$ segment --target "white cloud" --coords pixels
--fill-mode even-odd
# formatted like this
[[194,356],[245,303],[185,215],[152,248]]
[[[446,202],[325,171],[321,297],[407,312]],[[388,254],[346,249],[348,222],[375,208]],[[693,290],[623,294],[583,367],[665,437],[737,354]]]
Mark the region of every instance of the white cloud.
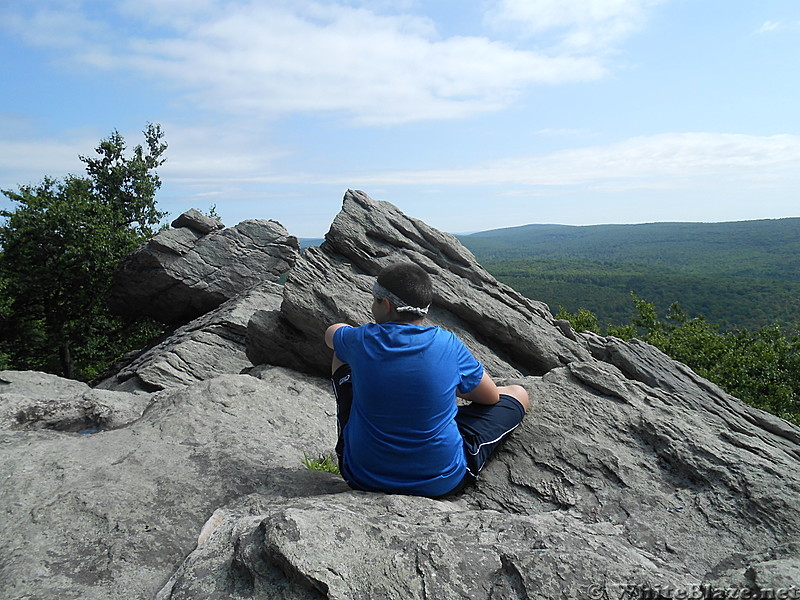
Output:
[[168,160],[159,170],[163,179],[182,184],[189,182],[194,184],[266,181],[274,177],[276,162],[291,155],[286,151],[272,146],[261,131],[254,131],[231,124],[217,124],[211,127],[196,123],[190,128],[165,122],[162,126],[169,144],[167,154]]
[[547,33],[554,33],[559,37],[564,48],[581,51],[589,51],[610,49],[624,38],[642,27],[653,7],[664,0],[500,0],[498,4],[487,16],[488,20],[498,26],[509,27],[532,36]]
[[[345,172],[338,165],[327,171],[297,171],[290,154],[271,145],[255,132],[244,131],[230,125],[184,128],[167,122],[163,126],[170,144],[167,163],[158,170],[164,182],[158,203],[174,216],[192,206],[204,209],[214,204],[230,225],[246,218],[276,218],[297,235],[316,236],[323,232],[339,208],[341,195],[347,187],[360,187],[376,198],[387,197],[403,210],[445,230],[464,231],[534,222],[562,222],[583,223],[697,219],[710,220],[788,216],[797,205],[788,191],[800,187],[800,135],[761,136],[707,133],[674,133],[636,137],[611,144],[577,147],[560,151],[512,157],[446,169],[369,172]],[[58,177],[68,172],[83,173],[78,154],[89,154],[100,137],[81,134],[64,141],[47,140],[29,141],[0,140],[0,156],[5,157],[0,172],[0,189],[15,189],[17,184],[38,183],[45,174]],[[132,145],[139,142],[140,132],[122,132]],[[483,199],[479,203],[464,202],[464,194]],[[411,191],[437,189],[431,197]],[[492,210],[487,212],[485,198],[492,197]],[[0,197],[0,207],[11,203]]]
[[[532,188],[578,188],[676,190],[702,185],[722,188],[732,185],[796,187],[800,182],[800,135],[763,136],[708,133],[674,133],[636,137],[611,144],[581,147],[534,155],[510,157],[448,169],[352,173],[309,172],[286,170],[285,165],[291,154],[284,149],[274,147],[259,133],[226,126],[184,128],[167,122],[163,125],[169,140],[168,161],[159,171],[165,181],[207,191],[239,185],[279,184],[294,185],[332,185],[347,188],[355,182],[363,186],[517,186]],[[99,138],[82,135],[69,140],[14,141],[0,139],[0,155],[5,157],[0,175],[0,184],[5,187],[41,180],[44,174],[59,176],[68,172],[83,173],[83,165],[77,158],[79,154],[89,154]],[[140,142],[138,132],[124,133],[131,146]]]
[[313,4],[302,15],[279,7],[243,7],[196,27],[183,37],[134,44],[131,57],[120,57],[121,62],[190,89],[194,100],[203,106],[246,115],[270,115],[294,112],[342,111],[358,121],[370,124],[460,117],[505,107],[522,88],[535,83],[555,83],[590,80],[603,76],[603,68],[592,58],[549,57],[479,37],[455,37],[441,40],[431,35],[432,25],[418,18],[379,16],[364,10]]
[[170,132],[170,159],[160,171],[165,179],[177,183],[193,183],[213,190],[233,186],[269,184],[338,186],[344,189],[357,183],[372,189],[384,186],[475,186],[563,189],[587,188],[608,190],[680,190],[700,186],[722,189],[731,185],[790,188],[800,184],[800,136],[788,135],[762,136],[708,133],[673,133],[636,137],[611,144],[579,147],[547,153],[510,157],[448,169],[336,173],[287,170],[282,166],[290,153],[270,146],[255,135],[230,129],[186,130],[169,125],[164,128]]
[[60,14],[52,9],[42,10],[16,25],[33,41],[45,45],[55,29],[69,30],[73,20],[77,34],[57,36],[59,47],[72,50],[72,58],[94,68],[132,71],[183,93],[203,108],[258,118],[293,113],[342,112],[360,123],[375,124],[432,119],[451,119],[504,108],[527,86],[595,80],[607,73],[596,57],[562,55],[515,48],[503,42],[476,36],[439,37],[434,22],[420,16],[385,15],[340,4],[310,1],[249,3],[245,2],[216,3],[209,0],[195,5],[184,0],[144,1],[140,4],[124,3],[125,16],[149,20],[139,35],[129,34],[136,28],[128,24],[113,42],[95,23],[77,13]]
[[774,31],[780,28],[781,24],[777,22],[771,21],[766,21],[754,32],[757,34],[766,33]]
[[102,36],[103,28],[100,24],[94,22],[81,12],[79,3],[67,2],[61,5],[26,5],[12,2],[11,4],[0,9],[0,28],[19,36],[31,44],[69,50],[95,43],[98,37]]
[[729,181],[747,181],[761,186],[800,180],[800,136],[786,135],[761,136],[707,133],[671,133],[652,136],[631,138],[614,144],[571,149],[546,154],[509,158],[448,170],[432,170],[364,175],[356,179],[378,185],[394,184],[438,185],[447,184],[470,185],[577,186],[602,186],[623,189],[678,189],[702,180],[722,187]]
[[562,137],[589,137],[594,135],[590,130],[572,129],[560,128],[562,129],[545,128],[538,131],[536,133],[541,136]]
[[0,189],[16,189],[17,185],[35,184],[39,182],[47,175],[59,178],[69,173],[83,174],[85,166],[78,158],[80,154],[87,155],[96,146],[99,138],[75,137],[71,139],[24,140],[16,139],[0,139],[0,154],[3,158],[0,168]]
[[[181,184],[189,182],[200,185],[239,182],[267,181],[274,177],[276,162],[291,155],[287,151],[274,147],[264,137],[264,133],[225,123],[208,126],[198,123],[188,127],[167,122],[161,124],[169,146],[166,153],[167,161],[158,171],[162,179]],[[22,130],[13,137],[0,138],[0,154],[3,158],[0,168],[0,189],[14,187],[18,184],[37,183],[46,175],[59,178],[69,173],[84,175],[86,166],[79,159],[80,155],[92,156],[99,141],[107,137],[110,132],[94,135],[86,132],[54,139],[31,138],[29,132]],[[131,148],[144,142],[140,131],[122,131],[130,156]]]

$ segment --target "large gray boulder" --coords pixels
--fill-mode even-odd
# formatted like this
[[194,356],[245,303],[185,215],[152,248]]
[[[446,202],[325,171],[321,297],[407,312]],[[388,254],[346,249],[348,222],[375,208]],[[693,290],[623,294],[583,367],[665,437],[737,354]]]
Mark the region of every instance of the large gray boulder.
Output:
[[[0,430],[0,510],[0,598],[304,599],[523,598],[723,597],[730,585],[754,597],[770,589],[790,593],[800,567],[800,429],[746,405],[647,344],[573,332],[567,323],[553,320],[546,308],[494,280],[455,239],[359,192],[349,192],[325,242],[300,256],[282,288],[252,288],[236,318],[213,312],[131,363],[128,380],[165,388],[150,394],[115,392],[122,407],[133,397],[147,407],[139,418],[121,419],[119,428],[85,436],[55,429],[44,408],[86,395],[87,389],[62,380],[15,382],[15,391],[0,395],[7,428]],[[336,437],[335,406],[326,376],[332,353],[321,344],[324,328],[333,321],[360,323],[369,319],[370,287],[379,269],[395,260],[413,260],[431,272],[437,292],[429,320],[457,332],[497,379],[523,384],[531,396],[531,411],[484,470],[479,481],[454,499],[437,500],[351,491],[336,475],[309,471],[302,466],[303,456],[332,452]],[[212,343],[196,355],[182,349],[204,344],[207,329],[225,321],[238,341],[234,354]],[[243,319],[247,316],[248,375],[237,374],[242,360]],[[28,425],[19,425],[20,406],[44,406]]]
[[710,597],[722,593],[757,594],[777,590],[790,592],[800,565],[799,428],[743,404],[646,344],[607,339],[609,352],[628,354],[628,364],[658,377],[664,390],[629,378],[613,364],[593,360],[571,363],[540,377],[528,376],[521,381],[530,392],[533,409],[482,474],[481,479],[460,498],[444,501],[353,492],[257,505],[233,506],[219,513],[205,543],[190,554],[158,596],[171,599],[244,597],[292,599],[323,598],[555,598]]
[[[408,599],[420,598],[443,599],[591,598],[606,591],[605,582],[636,582],[654,587],[667,582],[688,589],[696,580],[624,541],[619,524],[587,524],[574,515],[557,511],[528,515],[473,509],[464,503],[437,501],[421,498],[350,492],[279,501],[250,510],[231,510],[217,515],[217,521],[205,541],[194,550],[159,594],[158,600],[174,600],[239,598],[365,600],[377,598]],[[609,584],[611,597],[624,591]]]
[[176,325],[184,324],[214,309],[253,286],[264,281],[275,282],[290,269],[299,254],[299,245],[296,237],[290,235],[281,224],[274,221],[246,220],[233,227],[220,230],[202,219],[203,215],[190,210],[173,223],[177,228],[163,230],[123,261],[116,273],[109,299],[109,307],[117,313],[133,317],[147,316],[165,324]]
[[621,533],[632,545],[671,563],[674,570],[688,572],[699,584],[735,556],[770,548],[795,560],[796,551],[785,543],[800,531],[800,477],[797,470],[800,448],[797,428],[773,416],[747,406],[644,342],[575,334],[567,323],[554,320],[544,305],[526,299],[494,280],[452,236],[438,232],[383,202],[376,202],[360,192],[349,191],[323,245],[305,252],[286,281],[282,309],[255,314],[248,327],[248,356],[255,362],[264,361],[322,375],[327,372],[331,354],[320,342],[326,325],[339,321],[357,324],[370,320],[371,284],[382,266],[398,260],[410,260],[429,270],[437,287],[429,321],[457,332],[496,378],[524,384],[534,402],[534,409],[469,497],[475,507],[529,515],[556,510],[578,512],[584,522],[625,524]]

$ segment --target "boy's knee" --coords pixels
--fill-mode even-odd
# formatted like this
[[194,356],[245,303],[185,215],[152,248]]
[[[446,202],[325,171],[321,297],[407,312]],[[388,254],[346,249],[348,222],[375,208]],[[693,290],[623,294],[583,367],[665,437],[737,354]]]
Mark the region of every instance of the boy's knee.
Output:
[[527,413],[529,406],[529,396],[527,391],[522,386],[518,385],[509,385],[511,386],[506,386],[502,393],[509,395],[515,398],[523,407]]

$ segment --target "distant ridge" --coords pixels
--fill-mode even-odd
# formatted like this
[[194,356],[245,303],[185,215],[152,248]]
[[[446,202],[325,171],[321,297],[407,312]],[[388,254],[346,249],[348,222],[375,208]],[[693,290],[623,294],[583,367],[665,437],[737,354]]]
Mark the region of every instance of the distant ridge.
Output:
[[313,246],[318,246],[322,244],[325,238],[298,238],[299,245],[301,250]]
[[562,306],[573,312],[582,306],[597,313],[602,322],[627,323],[631,310],[630,290],[654,302],[664,311],[673,301],[679,301],[690,313],[703,315],[727,328],[756,327],[774,322],[792,326],[800,322],[800,218],[789,218],[713,223],[661,223],[579,226],[559,225],[527,225],[481,232],[457,237],[492,274],[532,298],[546,302],[555,310]]
[[492,259],[537,258],[543,257],[615,261],[650,264],[685,273],[729,275],[760,278],[765,276],[800,282],[800,218],[713,223],[663,223],[579,226],[557,225],[532,225],[492,230],[459,237],[460,241],[474,253]]

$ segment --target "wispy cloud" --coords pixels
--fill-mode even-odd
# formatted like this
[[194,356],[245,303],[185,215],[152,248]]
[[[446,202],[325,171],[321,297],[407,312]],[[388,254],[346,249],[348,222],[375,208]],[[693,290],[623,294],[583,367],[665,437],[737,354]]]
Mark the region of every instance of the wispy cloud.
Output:
[[739,181],[746,180],[763,183],[800,179],[800,136],[788,135],[761,136],[706,133],[672,133],[652,136],[636,137],[613,144],[579,148],[537,155],[513,157],[447,170],[429,170],[365,174],[356,179],[376,184],[459,185],[489,185],[508,184],[528,186],[559,186],[614,185],[622,188],[659,189],[683,187],[701,179],[719,184],[726,179]]
[[607,72],[600,58],[521,48],[484,36],[439,36],[434,23],[422,16],[383,14],[343,4],[309,1],[252,3],[173,0],[155,3],[149,0],[136,4],[122,4],[125,17],[141,19],[144,27],[123,29],[127,34],[112,40],[102,25],[74,11],[60,13],[55,7],[13,14],[13,28],[35,44],[56,45],[74,60],[94,68],[119,70],[154,79],[186,95],[198,106],[231,114],[266,117],[294,113],[340,112],[363,124],[380,124],[433,119],[452,119],[505,108],[526,87],[595,80]]
[[15,185],[34,184],[40,182],[45,175],[60,177],[69,173],[82,174],[85,166],[78,157],[83,154],[90,154],[90,149],[96,147],[98,139],[80,136],[69,139],[50,139],[40,140],[0,139],[0,154],[3,158],[0,168],[0,185],[5,189],[13,189]]
[[272,180],[278,169],[275,164],[290,156],[291,152],[272,146],[261,132],[245,129],[232,124],[218,124],[211,126],[196,124],[190,127],[166,122],[163,126],[169,143],[168,160],[160,170],[164,178],[177,183],[193,182],[202,185],[209,183],[213,186],[225,183],[255,181],[266,182]]
[[[198,192],[227,189],[234,185],[282,184],[291,185],[335,185],[345,188],[356,182],[364,186],[518,186],[530,188],[568,188],[585,187],[609,190],[649,189],[653,190],[678,189],[709,185],[723,189],[726,185],[789,186],[800,184],[800,135],[765,136],[707,133],[674,133],[635,137],[612,144],[592,145],[545,153],[509,157],[446,169],[398,170],[342,173],[289,170],[280,167],[291,154],[266,142],[258,134],[233,128],[200,126],[189,128],[167,123],[163,127],[169,132],[170,158],[160,171],[165,179],[176,184],[191,183]],[[77,157],[96,145],[97,140],[82,135],[70,140],[17,141],[0,139],[0,155],[7,157],[0,172],[0,181],[8,180],[8,173],[13,173],[19,183],[39,181],[44,173],[56,176],[70,172],[82,173],[83,167]],[[138,143],[138,132],[124,133],[131,144]]]
[[[195,123],[190,127],[167,122],[161,124],[168,142],[167,161],[159,170],[163,179],[180,184],[190,181],[199,185],[219,186],[235,182],[263,182],[271,180],[276,169],[275,163],[291,155],[287,151],[273,146],[258,132],[225,123],[210,125]],[[78,156],[92,154],[100,139],[109,136],[110,130],[96,137],[87,132],[57,138],[38,138],[18,133],[8,136],[0,136],[0,154],[3,158],[0,168],[0,187],[39,182],[46,175],[59,178],[69,173],[83,175],[85,166]],[[129,149],[143,142],[142,134],[138,131],[121,131]]]
[[539,135],[553,137],[587,137],[593,135],[592,131],[580,129],[568,129],[562,128],[560,129],[546,128],[535,132]]
[[779,22],[771,21],[766,21],[753,33],[761,34],[775,31],[781,27],[781,25]]
[[1,28],[18,36],[31,44],[67,50],[73,50],[80,47],[82,43],[91,43],[103,34],[103,25],[93,22],[80,11],[80,4],[68,2],[62,5],[54,4],[28,4],[12,1],[0,10]]
[[603,51],[611,49],[629,35],[642,28],[653,8],[664,0],[500,0],[496,6],[487,13],[487,20],[498,26],[514,28],[519,34],[540,35],[545,32],[553,35],[562,49],[572,51]]
[[[189,129],[168,123],[170,160],[159,170],[166,185],[161,195],[162,208],[177,214],[192,205],[203,209],[216,202],[229,223],[252,217],[276,218],[300,235],[319,235],[338,209],[338,194],[356,185],[379,199],[387,189],[391,200],[402,199],[402,209],[443,228],[456,231],[505,226],[526,222],[624,222],[683,218],[712,220],[720,218],[719,198],[726,199],[728,219],[788,215],[786,191],[800,187],[800,135],[763,136],[709,133],[676,133],[634,137],[611,144],[591,145],[565,150],[509,157],[446,169],[359,171],[350,170],[304,171],[301,167],[285,168],[287,155],[251,133],[200,127]],[[15,183],[37,183],[45,173],[55,176],[68,172],[82,173],[83,166],[76,157],[96,145],[97,140],[78,136],[69,141],[0,141],[0,155],[14,158],[0,167],[0,187],[12,187],[8,173],[12,171]],[[480,195],[484,189],[490,191],[494,209],[488,215],[485,204],[458,207],[459,189]],[[433,202],[410,190],[438,190]],[[123,132],[132,143],[139,138],[136,132]],[[588,197],[596,200],[586,204],[575,199]],[[318,201],[323,190],[326,201]]]

